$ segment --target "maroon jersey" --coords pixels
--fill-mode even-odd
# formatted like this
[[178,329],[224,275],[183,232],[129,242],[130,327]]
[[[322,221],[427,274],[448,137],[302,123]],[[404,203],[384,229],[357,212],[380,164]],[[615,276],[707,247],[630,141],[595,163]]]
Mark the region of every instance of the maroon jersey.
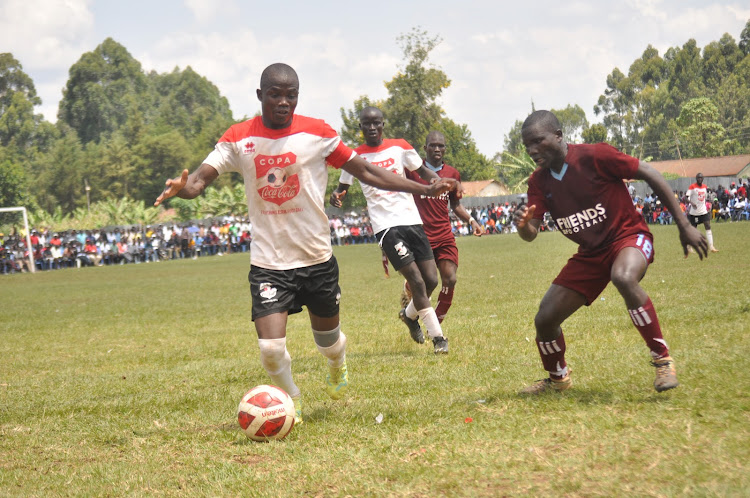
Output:
[[[424,230],[432,247],[436,247],[447,241],[455,241],[449,216],[450,203],[456,201],[456,191],[445,192],[437,197],[430,197],[414,194],[414,199],[422,221]],[[441,178],[450,178],[460,181],[460,175],[458,171],[445,163],[442,168],[435,173]],[[406,171],[406,177],[414,181],[424,184],[428,184],[414,171]]]
[[537,205],[533,218],[542,219],[545,212],[550,213],[558,229],[568,238],[579,244],[579,251],[594,252],[625,236],[650,232],[642,216],[638,214],[623,180],[635,178],[640,160],[620,152],[607,143],[593,144],[568,144],[568,150],[562,170],[558,175],[548,169],[539,168],[531,176],[528,183],[528,205]]

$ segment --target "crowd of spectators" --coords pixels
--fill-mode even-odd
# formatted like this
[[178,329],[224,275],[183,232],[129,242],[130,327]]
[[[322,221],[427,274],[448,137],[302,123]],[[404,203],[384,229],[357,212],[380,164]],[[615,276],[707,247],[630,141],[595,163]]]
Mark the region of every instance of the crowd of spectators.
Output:
[[[95,266],[149,263],[178,259],[222,255],[234,252],[244,252],[249,250],[252,226],[247,219],[227,217],[222,219],[175,224],[168,224],[54,232],[48,229],[32,229],[29,238],[36,270],[49,270]],[[0,274],[29,271],[29,262],[26,235],[21,229],[9,234],[0,233]]]
[[[31,229],[30,239],[36,270],[48,270],[94,266],[149,263],[188,258],[196,259],[202,257],[249,251],[252,227],[246,218],[229,216],[219,219],[165,224],[56,232],[46,229]],[[750,203],[746,200],[750,189],[750,177],[742,181],[734,181],[727,187],[708,188],[707,206],[714,221],[736,222],[750,220]],[[377,242],[371,226],[367,210],[360,214],[353,212],[341,216],[333,215],[328,218],[332,245],[347,245]],[[514,201],[467,208],[473,218],[481,224],[486,234],[504,234],[517,232],[511,216],[519,204]],[[29,264],[26,235],[21,229],[8,234],[0,233],[0,274],[29,271]],[[628,185],[635,207],[649,224],[672,224],[672,216],[655,195],[649,192],[643,199],[635,194],[635,189]],[[471,228],[451,213],[453,232],[456,237],[471,235]],[[675,191],[674,195],[679,200],[684,213],[688,209],[685,191]],[[541,230],[555,230],[554,222],[547,213]]]
[[[724,221],[728,222],[745,221],[750,220],[750,205],[747,200],[747,196],[750,191],[750,178],[732,182],[727,188],[719,184],[715,189],[707,186],[707,209],[711,216],[712,221],[719,222]],[[671,215],[654,193],[648,193],[643,199],[634,194],[634,190],[630,190],[636,210],[640,211],[648,224],[671,224],[673,220]],[[684,191],[673,191],[675,197],[679,200],[682,210],[686,213],[689,208],[688,200]]]

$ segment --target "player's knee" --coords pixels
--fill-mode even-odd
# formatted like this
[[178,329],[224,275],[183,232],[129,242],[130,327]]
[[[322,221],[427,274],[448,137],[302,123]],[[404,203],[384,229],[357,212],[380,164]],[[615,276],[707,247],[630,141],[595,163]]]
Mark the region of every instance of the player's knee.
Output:
[[437,286],[438,282],[438,278],[431,278],[429,277],[424,279],[424,282],[427,294],[430,295],[434,290]]
[[261,362],[264,368],[268,373],[273,374],[282,370],[291,359],[286,349],[286,339],[258,339]]
[[555,334],[560,324],[558,319],[552,314],[541,308],[540,308],[534,319],[535,328],[539,339],[550,340],[555,339]]
[[620,292],[625,291],[633,287],[638,285],[639,276],[635,270],[631,268],[621,268],[612,271],[611,280],[613,284]]

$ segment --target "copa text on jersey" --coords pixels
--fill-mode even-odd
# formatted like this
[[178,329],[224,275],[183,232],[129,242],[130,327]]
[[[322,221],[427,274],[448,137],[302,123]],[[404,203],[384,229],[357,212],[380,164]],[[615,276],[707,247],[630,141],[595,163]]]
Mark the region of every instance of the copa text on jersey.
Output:
[[564,234],[578,233],[579,231],[602,222],[607,219],[606,210],[600,202],[593,208],[589,208],[578,212],[566,217],[556,219],[555,222],[559,230]]

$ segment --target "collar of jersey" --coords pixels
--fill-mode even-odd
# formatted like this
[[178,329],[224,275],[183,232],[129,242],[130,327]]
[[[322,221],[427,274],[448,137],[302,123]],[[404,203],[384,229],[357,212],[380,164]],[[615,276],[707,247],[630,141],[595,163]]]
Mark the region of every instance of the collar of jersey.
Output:
[[566,161],[559,173],[555,173],[554,171],[550,169],[550,173],[552,177],[559,181],[561,181],[564,176],[566,172],[568,167],[568,163]]
[[431,164],[427,161],[425,159],[424,163],[426,167],[434,172],[437,172],[441,171],[444,165],[439,166],[441,167],[436,167]]

